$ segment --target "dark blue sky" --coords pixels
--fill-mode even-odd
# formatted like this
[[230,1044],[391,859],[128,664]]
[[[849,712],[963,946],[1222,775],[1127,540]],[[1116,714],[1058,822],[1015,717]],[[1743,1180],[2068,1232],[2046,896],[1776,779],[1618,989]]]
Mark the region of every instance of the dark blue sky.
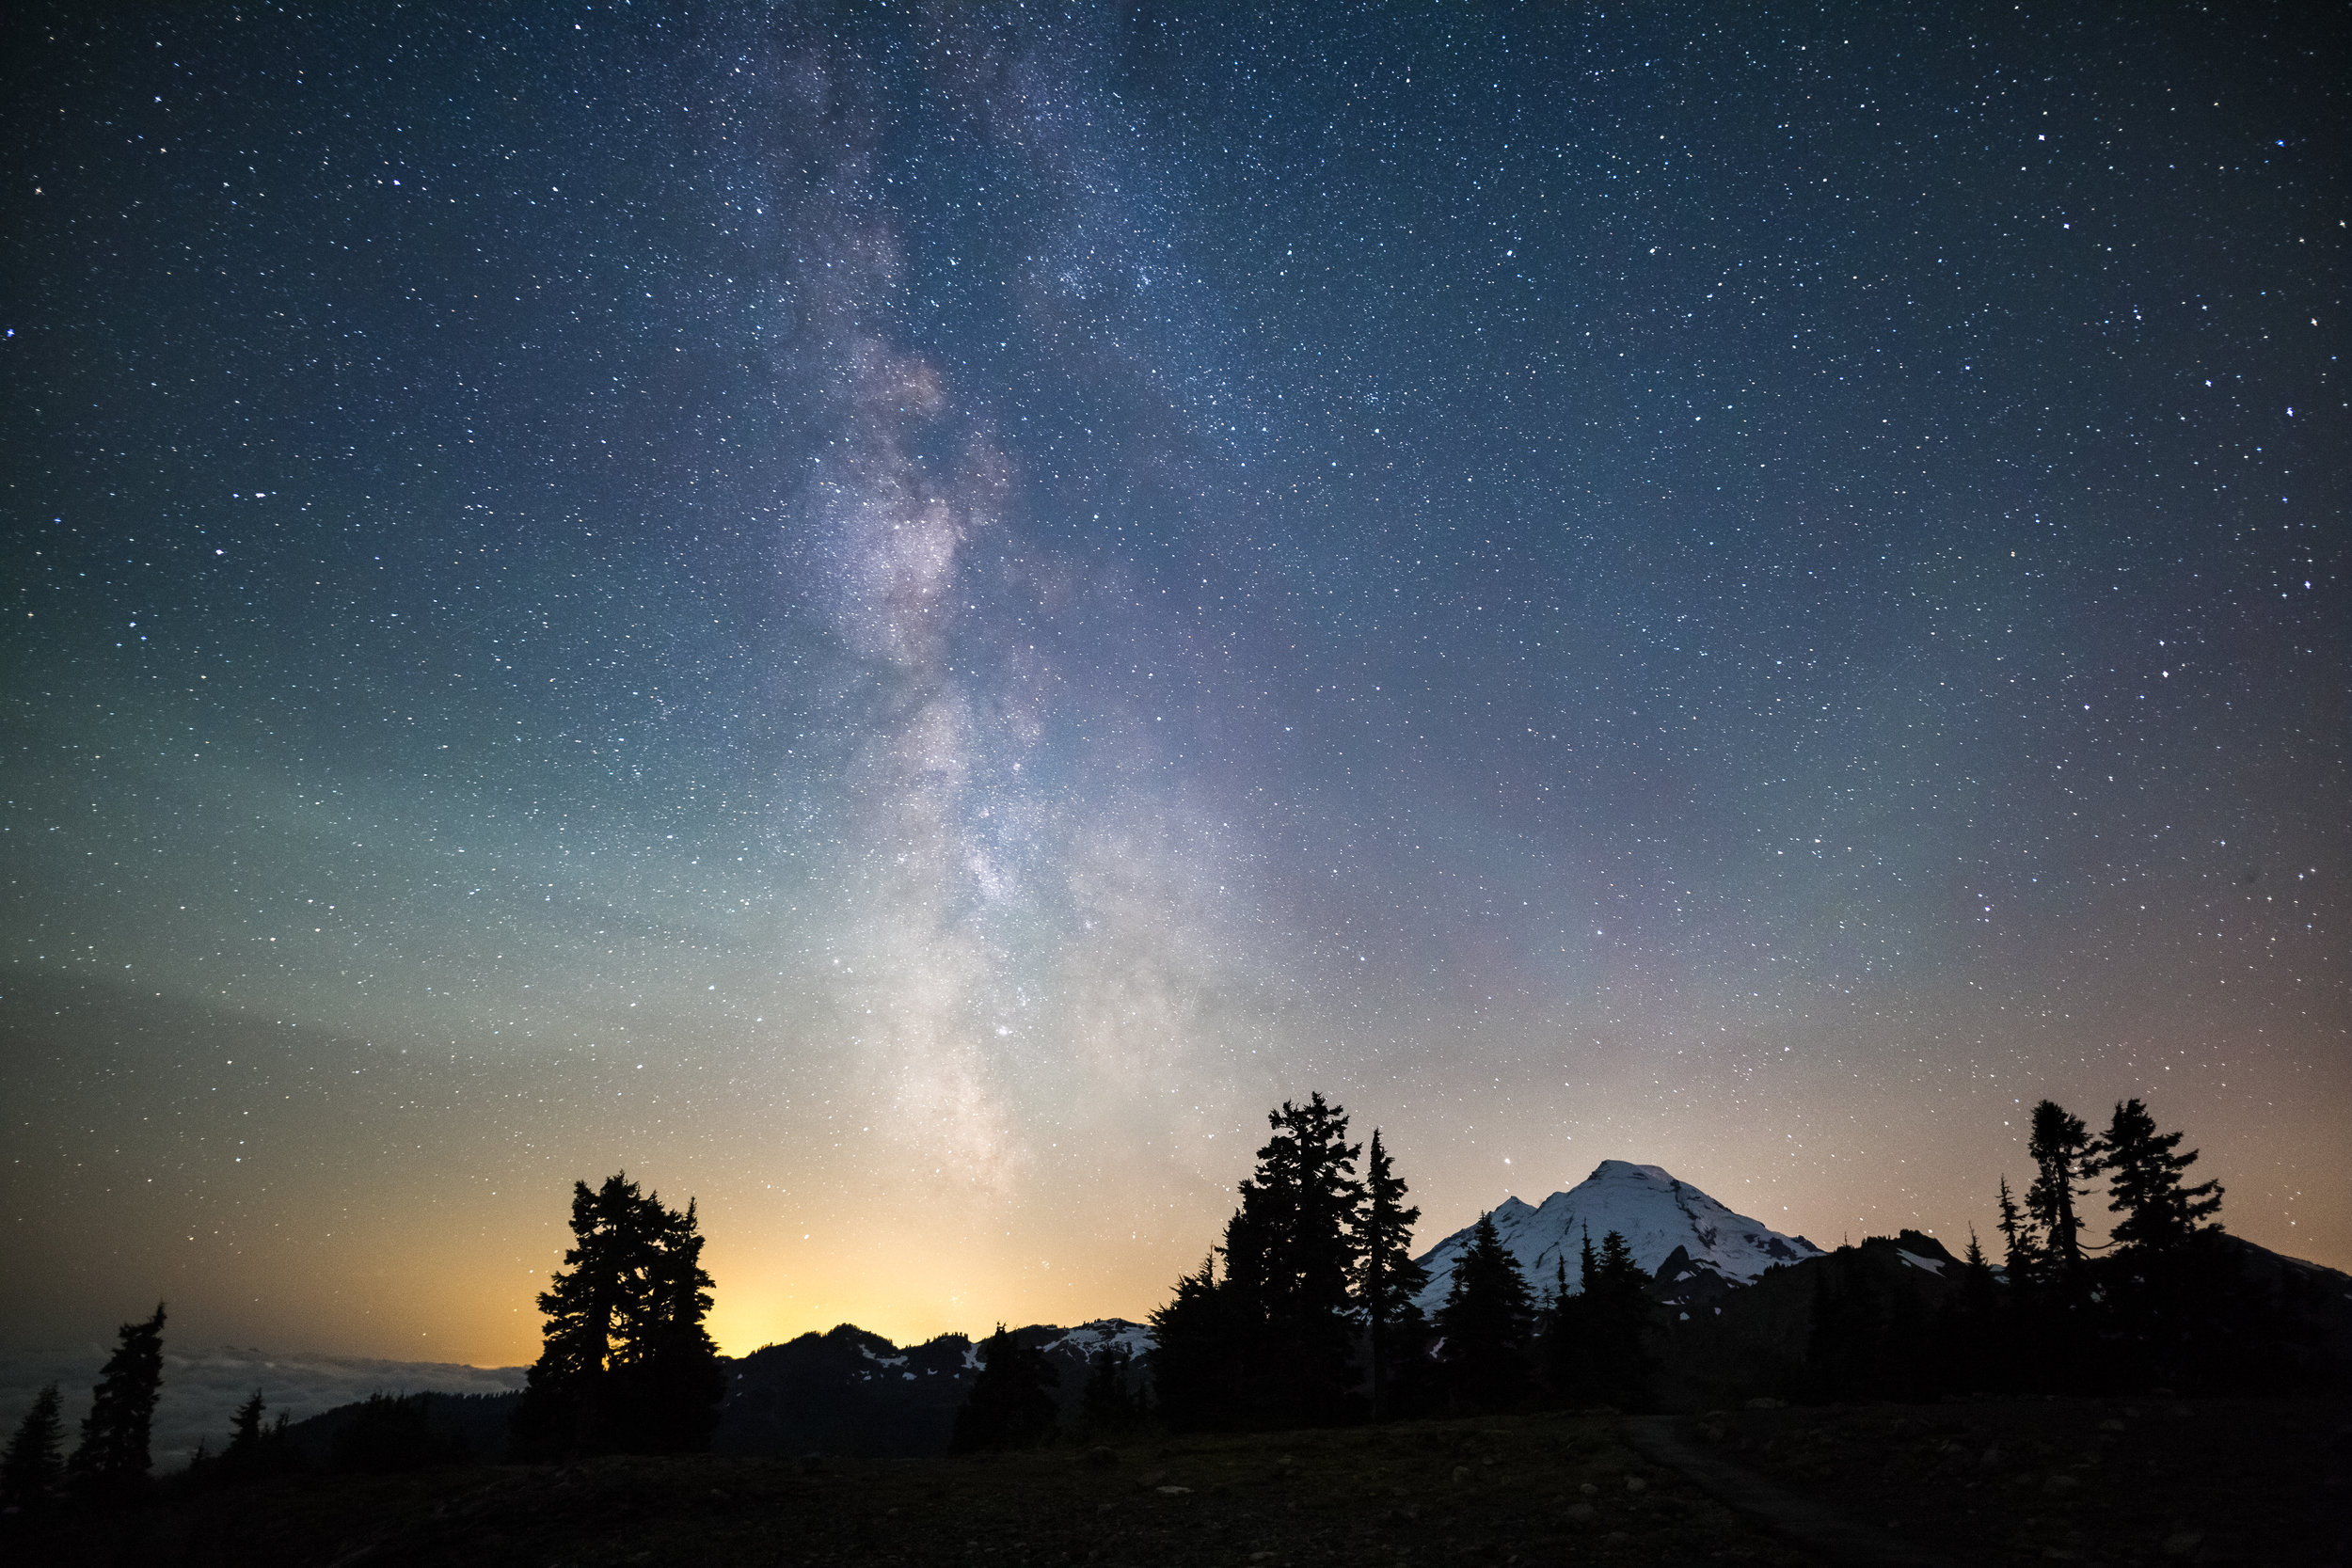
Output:
[[[342,1348],[521,1356],[567,1181],[621,1165],[704,1201],[730,1349],[849,1317],[891,1333],[1146,1309],[1209,1243],[1265,1104],[1318,1087],[1381,1126],[1440,1231],[1516,1189],[1537,1198],[1611,1156],[1659,1164],[1784,1230],[1964,1229],[2020,1157],[2017,1102],[2146,1097],[2231,1185],[2225,1220],[2283,1251],[2352,1263],[2352,1068],[2338,885],[2347,867],[2344,26],[2334,11],[2027,8],[578,7],[486,21],[468,9],[37,8],[13,25],[8,101],[7,884],[0,927],[9,1203],[48,1273],[8,1307],[38,1338],[169,1292],[206,1332]],[[359,1290],[365,1258],[437,1256],[448,1283],[410,1303]]]

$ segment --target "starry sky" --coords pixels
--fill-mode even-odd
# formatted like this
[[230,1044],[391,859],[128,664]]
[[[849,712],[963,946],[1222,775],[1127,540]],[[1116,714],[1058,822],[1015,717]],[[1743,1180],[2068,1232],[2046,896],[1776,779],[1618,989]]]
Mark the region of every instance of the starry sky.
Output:
[[2090,1117],[2139,1094],[2228,1185],[2224,1222],[2266,1246],[2352,1267],[2352,996],[2347,996],[2346,102],[2344,13],[2251,8],[1501,6],[1430,1],[1346,7],[778,5],[24,7],[7,50],[0,1101],[10,1343],[84,1343],[167,1296],[182,1340],[485,1364],[529,1359],[573,1180],[622,1168],[702,1215],[729,1352],[847,1320],[898,1337],[1149,1311],[1212,1244],[1274,1101],[1319,1088],[1385,1133],[1437,1239],[1513,1192],[1536,1200],[1611,1157],[1661,1164],[1741,1212],[1825,1244],[1915,1225],[1959,1243],[2024,1169],[2022,1109],[2048,1094]]

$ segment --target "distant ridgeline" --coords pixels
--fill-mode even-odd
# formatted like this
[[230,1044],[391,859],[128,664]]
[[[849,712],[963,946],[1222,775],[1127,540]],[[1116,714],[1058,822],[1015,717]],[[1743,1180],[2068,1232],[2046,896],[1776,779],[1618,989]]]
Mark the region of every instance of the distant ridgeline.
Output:
[[[241,1408],[223,1452],[192,1467],[206,1484],[231,1485],[305,1465],[349,1472],[624,1452],[906,1456],[1113,1438],[1146,1422],[1169,1432],[1295,1427],[1535,1408],[1720,1408],[1739,1400],[1928,1402],[1955,1394],[2317,1392],[2352,1386],[2352,1277],[2251,1245],[2219,1228],[2219,1184],[2187,1180],[2198,1157],[2133,1099],[2100,1133],[2049,1101],[2033,1108],[2022,1194],[1999,1180],[1999,1265],[1970,1237],[1964,1257],[1914,1229],[1830,1251],[1744,1216],[1657,1166],[1606,1160],[1585,1180],[1534,1206],[1513,1198],[1415,1257],[1409,1240],[1420,1214],[1379,1133],[1351,1145],[1344,1112],[1315,1095],[1269,1114],[1270,1137],[1214,1253],[1143,1325],[1117,1319],[932,1339],[908,1348],[847,1323],[733,1359],[719,1355],[702,1324],[712,1301],[694,1204],[676,1211],[621,1176],[573,1190],[573,1248],[541,1297],[547,1346],[519,1395],[379,1395],[288,1428],[262,1429],[261,1394]],[[123,1328],[70,1473],[84,1493],[144,1478],[165,1314]],[[63,1485],[56,1389],[49,1388],[9,1447],[7,1484],[37,1503]],[[2106,1241],[2088,1243],[2089,1200],[2105,1186]]]
[[[1534,1288],[1580,1290],[1578,1255],[1586,1235],[1620,1234],[1646,1275],[1657,1359],[1651,1401],[1670,1407],[1707,1408],[1755,1397],[1811,1400],[1932,1398],[1961,1383],[2000,1382],[1985,1369],[1952,1365],[1973,1353],[1949,1333],[1967,1290],[1967,1265],[1938,1239],[1912,1229],[1832,1252],[1740,1215],[1658,1167],[1608,1161],[1579,1185],[1533,1206],[1510,1200],[1491,1216],[1493,1228]],[[950,1334],[907,1348],[849,1323],[723,1361],[727,1388],[710,1447],[721,1453],[912,1457],[944,1452],[980,1369],[974,1339]],[[2352,1363],[2352,1277],[2217,1233],[2214,1239],[2248,1296],[2285,1303],[2293,1326],[2285,1348],[2331,1377]],[[1148,1397],[1152,1328],[1114,1317],[1070,1328],[1037,1324],[1013,1331],[1012,1339],[1041,1354],[1057,1376],[1052,1391],[1064,1433],[1089,1431],[1085,1402],[1104,1352],[1120,1353],[1124,1395]],[[505,1456],[506,1423],[520,1395],[413,1395],[445,1451],[492,1463]],[[292,1438],[319,1463],[352,1449],[356,1403],[294,1425]],[[1434,1280],[1446,1280],[1472,1240],[1473,1227],[1441,1240],[1419,1259]]]
[[[818,1452],[866,1457],[912,1457],[946,1451],[956,1417],[979,1372],[973,1339],[950,1334],[904,1349],[877,1335],[846,1323],[723,1362],[728,1388],[710,1448],[721,1453],[790,1455]],[[1017,1341],[1041,1351],[1059,1376],[1055,1395],[1066,1426],[1073,1426],[1086,1395],[1090,1365],[1104,1350],[1126,1349],[1138,1356],[1152,1345],[1148,1327],[1108,1318],[1074,1328],[1037,1325],[1014,1331]],[[427,1393],[408,1397],[434,1435],[438,1461],[497,1462],[507,1456],[507,1424],[521,1394],[461,1396]],[[292,1425],[290,1438],[314,1464],[328,1465],[354,1449],[353,1433],[369,1408],[356,1402]],[[361,1468],[407,1468],[361,1462]],[[1131,1377],[1139,1385],[1143,1370],[1137,1361]]]

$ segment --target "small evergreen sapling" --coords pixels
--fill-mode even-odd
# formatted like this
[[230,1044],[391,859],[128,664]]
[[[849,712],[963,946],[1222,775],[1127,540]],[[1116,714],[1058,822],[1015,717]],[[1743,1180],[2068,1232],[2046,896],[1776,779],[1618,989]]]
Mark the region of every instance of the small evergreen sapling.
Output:
[[0,1510],[14,1509],[29,1514],[40,1512],[58,1499],[66,1474],[62,1452],[61,1400],[57,1384],[52,1383],[40,1391],[0,1459]]

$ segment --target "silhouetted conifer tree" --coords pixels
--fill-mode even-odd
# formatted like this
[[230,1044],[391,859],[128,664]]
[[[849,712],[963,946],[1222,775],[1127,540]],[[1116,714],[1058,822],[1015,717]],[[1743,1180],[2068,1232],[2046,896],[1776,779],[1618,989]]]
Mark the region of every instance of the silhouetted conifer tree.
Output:
[[201,1485],[235,1485],[281,1475],[300,1467],[302,1462],[289,1436],[289,1418],[281,1412],[273,1424],[264,1420],[266,1406],[263,1392],[259,1389],[233,1413],[229,1442],[219,1453],[214,1454],[202,1441],[189,1466],[188,1479]]
[[1155,1342],[1150,1356],[1153,1392],[1161,1418],[1174,1431],[1199,1431],[1237,1424],[1247,1406],[1244,1386],[1253,1326],[1238,1308],[1236,1296],[1216,1274],[1213,1257],[1196,1273],[1180,1277],[1170,1302],[1150,1315]]
[[1947,1312],[1947,1354],[1952,1378],[1962,1389],[1979,1390],[1996,1386],[2003,1361],[1998,1352],[2001,1303],[1999,1283],[1972,1225],[1955,1292]]
[[1316,1093],[1303,1106],[1286,1102],[1268,1117],[1275,1136],[1259,1152],[1258,1169],[1240,1185],[1242,1203],[1225,1228],[1222,1278],[1210,1267],[1179,1280],[1174,1299],[1152,1317],[1158,1343],[1152,1362],[1162,1417],[1177,1428],[1334,1420],[1344,1413],[1350,1395],[1361,1184],[1353,1178],[1359,1148],[1345,1143],[1346,1116]]
[[1257,1418],[1282,1425],[1332,1420],[1343,1413],[1351,1378],[1355,1219],[1363,1190],[1353,1175],[1359,1147],[1345,1143],[1346,1115],[1315,1092],[1303,1107],[1287,1101],[1268,1117],[1274,1136],[1258,1151],[1259,1168],[1240,1185],[1241,1207],[1227,1227],[1225,1289],[1248,1332],[1248,1384],[1260,1406]]
[[152,1418],[162,1379],[162,1332],[167,1317],[160,1302],[154,1315],[144,1323],[120,1324],[118,1346],[103,1370],[100,1383],[93,1387],[93,1406],[82,1423],[81,1437],[68,1466],[74,1483],[96,1492],[119,1491],[144,1482],[151,1465],[151,1443]]
[[[1583,1299],[1569,1291],[1564,1257],[1555,1260],[1555,1278],[1547,1288],[1539,1314],[1537,1350],[1545,1393],[1553,1403],[1572,1404],[1585,1402],[1587,1392],[1581,1328]],[[1591,1256],[1589,1232],[1584,1239],[1584,1254]]]
[[2122,1216],[2111,1229],[2112,1253],[2099,1265],[2100,1302],[2106,1327],[2121,1362],[2115,1371],[2126,1380],[2210,1383],[2231,1363],[2238,1378],[2260,1377],[2255,1362],[2283,1347],[2292,1335],[2244,1285],[2234,1259],[2212,1243],[2219,1227],[2210,1223],[2221,1205],[2221,1189],[2217,1180],[2186,1185],[2183,1177],[2199,1153],[2176,1154],[2183,1132],[2158,1133],[2153,1117],[2137,1098],[2116,1104],[2109,1127],[2091,1148],[2090,1167],[2108,1179],[2109,1211]]
[[2010,1285],[2028,1289],[2037,1282],[2042,1272],[2042,1258],[2040,1239],[2030,1219],[2025,1215],[2004,1176],[2000,1181],[1998,1196],[1999,1227],[2005,1243],[2004,1269]]
[[702,1323],[712,1303],[693,1204],[683,1214],[667,1209],[622,1174],[610,1178],[597,1192],[576,1181],[571,1224],[576,1243],[537,1303],[546,1315],[542,1354],[531,1370],[512,1424],[510,1450],[516,1459],[548,1459],[606,1451],[672,1452],[706,1449],[724,1388],[716,1351]]
[[1056,1421],[1056,1404],[1051,1390],[1058,1384],[1058,1375],[1040,1348],[1025,1345],[1000,1323],[994,1334],[977,1349],[982,1368],[956,1418],[950,1447],[957,1453],[1036,1446],[1053,1433]]
[[1356,1301],[1366,1327],[1372,1416],[1376,1420],[1395,1412],[1400,1402],[1408,1407],[1419,1367],[1425,1355],[1428,1325],[1415,1299],[1427,1285],[1427,1272],[1410,1254],[1411,1230],[1420,1218],[1420,1209],[1405,1205],[1407,1184],[1394,1173],[1391,1158],[1375,1129],[1367,1160],[1363,1202],[1357,1213],[1353,1244],[1357,1260]]
[[2183,1155],[2173,1153],[2184,1135],[2183,1132],[2158,1134],[2153,1118],[2137,1098],[2117,1103],[2110,1125],[2092,1151],[2090,1169],[2108,1178],[2109,1210],[2124,1216],[2112,1227],[2111,1243],[2120,1249],[2153,1253],[2168,1251],[2186,1242],[2220,1207],[2222,1190],[2217,1180],[2185,1186],[2182,1176],[2200,1158],[2197,1149]]
[[645,1304],[633,1338],[619,1359],[618,1381],[636,1452],[691,1452],[707,1449],[726,1386],[717,1347],[704,1325],[713,1303],[712,1278],[700,1267],[705,1240],[699,1233],[695,1203],[682,1212],[660,1210],[654,1223],[655,1242],[645,1281]]
[[2033,1108],[2028,1153],[2037,1166],[2037,1177],[2026,1194],[2026,1207],[2047,1251],[2050,1281],[2071,1299],[2078,1293],[2084,1258],[2075,1199],[2088,1191],[2086,1164],[2090,1144],[2085,1122],[2046,1099]]
[[1105,1345],[1089,1357],[1088,1378],[1082,1391],[1081,1406],[1089,1432],[1098,1435],[1112,1435],[1133,1430],[1142,1414],[1142,1397],[1134,1381],[1134,1352],[1124,1345]]
[[58,1386],[53,1383],[40,1390],[0,1459],[0,1509],[15,1508],[27,1514],[40,1513],[56,1501],[61,1493],[65,1471],[62,1451],[61,1401]]
[[266,1408],[262,1390],[257,1388],[250,1398],[240,1406],[232,1418],[231,1436],[223,1457],[232,1463],[240,1461],[250,1462],[258,1458],[264,1437],[263,1417]]
[[1589,1397],[1625,1410],[1645,1404],[1655,1361],[1643,1343],[1651,1312],[1645,1291],[1653,1277],[1638,1265],[1624,1236],[1611,1229],[1596,1255],[1587,1233],[1581,1262],[1582,1307],[1579,1327],[1585,1342],[1583,1358]]
[[1449,1395],[1459,1409],[1493,1411],[1519,1402],[1525,1394],[1534,1312],[1533,1295],[1516,1259],[1502,1243],[1489,1212],[1479,1216],[1470,1243],[1455,1262],[1447,1297],[1434,1317]]

